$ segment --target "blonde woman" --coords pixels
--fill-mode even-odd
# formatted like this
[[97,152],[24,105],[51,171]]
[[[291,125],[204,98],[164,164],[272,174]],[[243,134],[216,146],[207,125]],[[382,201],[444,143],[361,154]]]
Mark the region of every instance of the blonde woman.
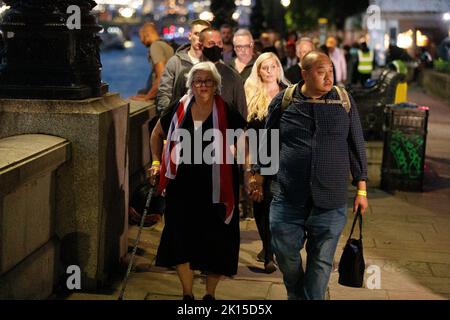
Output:
[[[267,52],[260,55],[254,64],[251,73],[244,86],[248,107],[248,127],[257,130],[264,128],[270,102],[279,92],[289,85],[289,82],[285,79],[282,66],[279,60],[275,54],[271,52]],[[271,246],[271,237],[269,227],[269,211],[272,198],[270,191],[270,180],[265,178],[263,194],[260,194],[253,190],[249,190],[249,195],[253,202],[253,207],[254,215],[260,237],[262,241],[263,247],[262,251],[258,254],[258,260],[264,261],[264,268],[267,273],[271,273],[277,270],[273,260],[273,252]]]

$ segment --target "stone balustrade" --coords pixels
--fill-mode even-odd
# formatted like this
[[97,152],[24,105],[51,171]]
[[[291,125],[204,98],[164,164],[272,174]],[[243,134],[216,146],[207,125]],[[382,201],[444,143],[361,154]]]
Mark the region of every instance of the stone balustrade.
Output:
[[56,275],[58,267],[57,256],[58,241],[55,235],[55,209],[57,181],[56,177],[58,168],[70,159],[70,143],[65,139],[54,136],[38,134],[25,134],[0,139],[0,299],[40,299],[47,298],[52,292],[57,279]]

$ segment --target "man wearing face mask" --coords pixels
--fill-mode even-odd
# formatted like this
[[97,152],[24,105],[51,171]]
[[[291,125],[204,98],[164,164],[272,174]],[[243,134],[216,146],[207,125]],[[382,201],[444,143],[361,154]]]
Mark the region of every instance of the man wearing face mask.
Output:
[[[208,60],[214,63],[221,76],[221,79],[223,84],[221,90],[221,95],[225,102],[230,106],[235,106],[241,115],[246,119],[247,115],[247,106],[244,88],[241,77],[235,70],[225,64],[222,60],[223,45],[220,31],[214,28],[210,27],[204,29],[200,34],[200,43],[202,48],[203,58]],[[180,76],[175,86],[175,90],[178,92],[182,90],[186,91],[186,76]]]
[[214,63],[222,78],[223,85],[221,90],[222,94],[221,95],[228,105],[236,106],[241,115],[246,119],[247,115],[247,106],[243,84],[240,75],[234,70],[222,61],[223,45],[222,38],[219,30],[212,28],[205,28],[200,34],[200,39],[203,49],[202,51],[205,58]]

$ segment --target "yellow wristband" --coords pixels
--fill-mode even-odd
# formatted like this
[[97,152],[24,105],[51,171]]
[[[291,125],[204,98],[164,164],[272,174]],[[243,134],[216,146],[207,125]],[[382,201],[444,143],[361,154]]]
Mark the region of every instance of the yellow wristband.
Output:
[[153,161],[152,164],[152,166],[159,166],[160,165],[160,161]]
[[367,197],[367,191],[363,190],[357,190],[357,194],[358,196],[362,196]]

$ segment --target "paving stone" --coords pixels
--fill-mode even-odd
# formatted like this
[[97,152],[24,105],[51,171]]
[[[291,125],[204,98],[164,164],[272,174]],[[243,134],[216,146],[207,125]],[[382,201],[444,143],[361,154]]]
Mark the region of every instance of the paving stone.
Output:
[[331,274],[329,285],[330,300],[387,300],[388,296],[386,290],[381,289],[377,289],[357,288],[348,287],[338,284],[338,273],[335,272]]
[[278,284],[274,283],[270,286],[267,298],[267,300],[287,300],[287,293],[284,284]]
[[[450,264],[436,263],[429,263],[429,265],[432,271],[432,274],[437,277],[450,278]],[[450,280],[450,279],[448,280],[449,282]]]
[[261,240],[257,230],[248,230],[242,231],[242,229],[240,235],[241,239],[241,243],[243,243],[255,241],[260,241],[261,243]]
[[181,296],[182,291],[180,283],[177,274],[170,274],[147,272],[149,273],[133,273],[130,277],[128,281],[127,288],[127,292],[139,292],[139,298],[142,294],[142,299],[146,298],[147,293],[154,295],[162,295]]
[[369,266],[375,266],[379,267],[381,272],[382,277],[384,272],[394,273],[398,273],[416,276],[434,276],[428,263],[422,262],[411,261],[403,260],[389,260],[375,259],[365,258],[366,266],[366,271]]
[[394,260],[401,258],[405,260],[436,263],[450,263],[450,253],[432,252],[426,250],[414,249],[400,249],[373,248],[373,249],[364,251],[365,258],[374,258]]
[[407,241],[409,240],[374,239],[377,248],[396,249],[404,249],[408,251],[417,249],[418,250],[423,250],[433,252],[448,253],[450,246],[450,242],[446,241],[437,241],[435,240],[431,242],[429,241],[424,242],[420,242],[415,240]]
[[390,300],[448,300],[450,296],[449,294],[436,293],[429,291],[405,291],[391,290],[387,290],[387,293]]
[[69,300],[116,300],[118,296],[117,297],[111,296],[113,295],[103,294],[105,295],[100,294],[80,293],[73,293],[66,299]]
[[216,298],[220,300],[264,300],[268,296],[269,290],[271,286],[271,282],[254,281],[240,280],[233,280],[227,279],[220,282],[216,290]]

